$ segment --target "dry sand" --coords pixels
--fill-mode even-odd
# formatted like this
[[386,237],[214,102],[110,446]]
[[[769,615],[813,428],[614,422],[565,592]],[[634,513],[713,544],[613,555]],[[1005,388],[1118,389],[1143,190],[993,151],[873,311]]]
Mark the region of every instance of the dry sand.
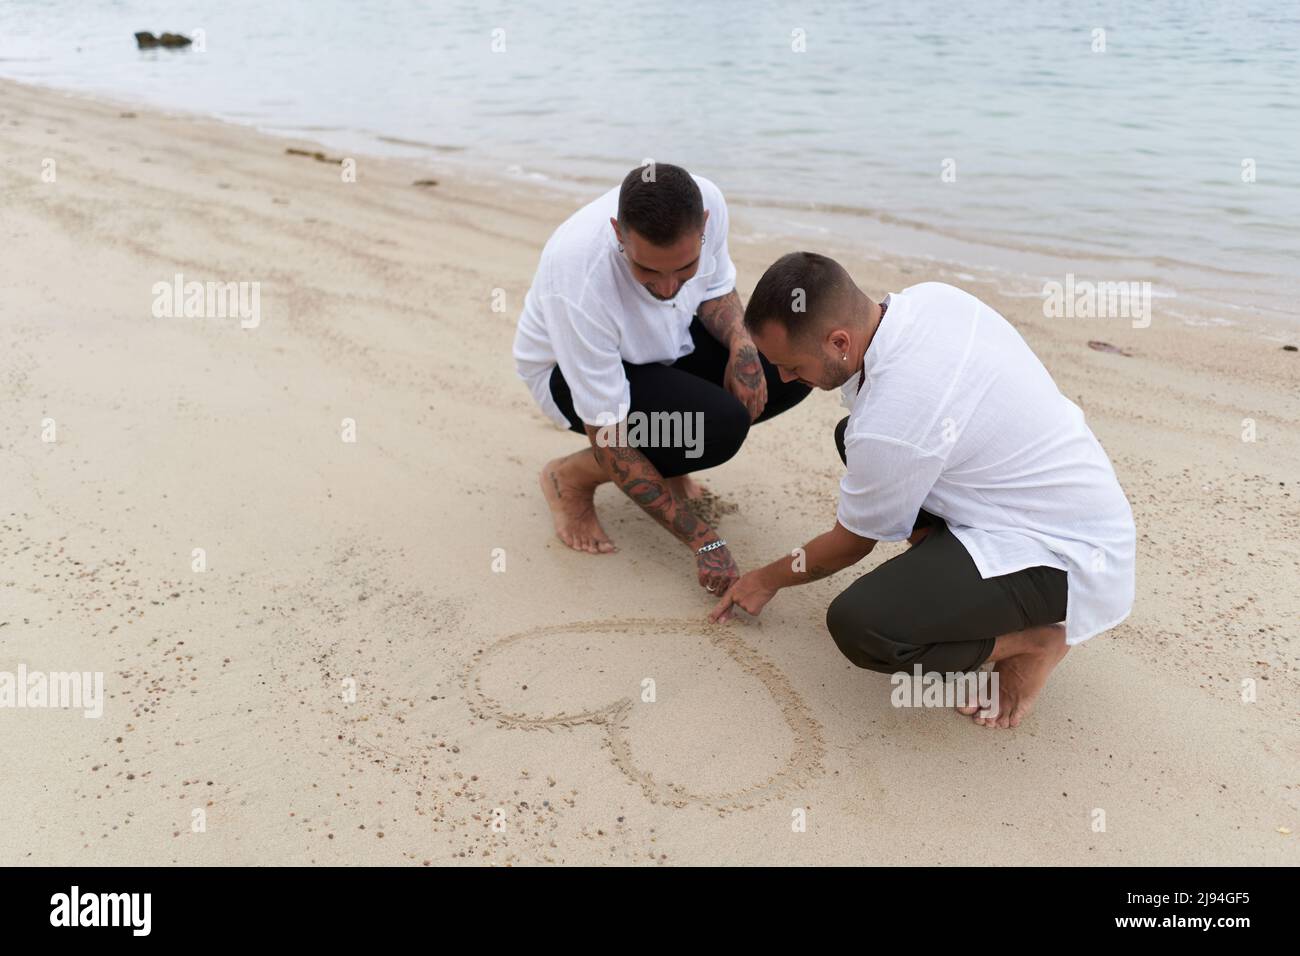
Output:
[[[164,115],[3,82],[0,86],[0,528],[0,669],[104,671],[108,696],[101,720],[59,710],[0,710],[0,864],[815,863],[1295,864],[1300,775],[1296,634],[1298,427],[1296,329],[1190,326],[1160,315],[1148,330],[1120,321],[1044,320],[1038,299],[1010,297],[930,263],[853,258],[832,241],[816,248],[846,256],[863,288],[879,294],[926,278],[957,282],[1003,311],[1020,329],[1106,445],[1137,514],[1140,548],[1137,608],[1125,625],[1072,651],[1033,715],[1018,731],[985,730],[949,711],[892,709],[886,679],[851,667],[824,631],[824,608],[850,573],[780,594],[757,622],[712,629],[688,553],[609,487],[597,499],[620,553],[598,557],[571,553],[556,541],[535,477],[542,462],[579,444],[536,412],[509,358],[515,318],[545,238],[577,203],[525,183],[466,178],[401,162],[359,158],[357,183],[343,183],[337,166],[285,153],[287,142],[201,118]],[[840,468],[829,433],[840,414],[836,396],[823,393],[754,432],[740,456],[704,478],[735,509],[721,525],[744,569],[769,560],[830,526]],[[180,272],[188,279],[261,282],[261,326],[242,330],[234,319],[153,318],[153,285]],[[746,295],[767,263],[794,245],[757,239],[735,207],[732,246]],[[1132,356],[1090,351],[1088,339],[1106,339]],[[356,443],[340,440],[341,419],[356,420]],[[1258,702],[1241,702],[1245,678],[1257,679]],[[41,181],[44,159],[56,159],[57,181]],[[192,571],[193,548],[205,549],[207,571]],[[43,420],[55,420],[57,441],[42,442]],[[1256,421],[1257,441],[1241,440],[1245,418]],[[807,832],[792,832],[793,811],[803,808]]]

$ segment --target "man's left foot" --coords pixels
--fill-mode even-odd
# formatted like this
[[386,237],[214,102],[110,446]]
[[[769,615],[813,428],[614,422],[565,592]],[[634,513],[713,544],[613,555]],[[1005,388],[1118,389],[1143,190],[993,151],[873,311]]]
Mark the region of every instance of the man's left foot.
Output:
[[1001,659],[995,664],[994,671],[998,676],[998,691],[993,714],[982,717],[984,710],[972,715],[975,722],[987,727],[1014,728],[1030,713],[1050,674],[1068,652],[1064,627],[1058,624],[1032,630],[1032,650]]
[[725,516],[739,511],[738,506],[719,497],[706,487],[697,482],[689,475],[665,479],[670,488],[678,499],[684,502],[688,510],[698,518],[712,526],[718,525]]
[[702,498],[710,493],[706,487],[696,482],[689,474],[665,479],[674,496],[683,501],[689,501]]

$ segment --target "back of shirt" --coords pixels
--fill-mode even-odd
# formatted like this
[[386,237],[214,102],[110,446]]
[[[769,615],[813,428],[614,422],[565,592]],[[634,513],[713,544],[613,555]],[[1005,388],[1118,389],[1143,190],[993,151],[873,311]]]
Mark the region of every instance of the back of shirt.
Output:
[[[1121,621],[1131,607],[1134,541],[1131,510],[1105,453],[1087,425],[1080,409],[1060,392],[1046,370],[1015,329],[993,309],[962,290],[940,283],[924,283],[895,294],[865,358],[866,378],[861,394],[855,393],[856,377],[845,387],[853,409],[845,437],[848,471],[841,484],[839,522],[858,535],[892,541],[908,536],[920,508],[944,518],[987,578],[1042,564],[1070,571],[1072,643]],[[1097,590],[1110,592],[1100,603],[1092,595]]]

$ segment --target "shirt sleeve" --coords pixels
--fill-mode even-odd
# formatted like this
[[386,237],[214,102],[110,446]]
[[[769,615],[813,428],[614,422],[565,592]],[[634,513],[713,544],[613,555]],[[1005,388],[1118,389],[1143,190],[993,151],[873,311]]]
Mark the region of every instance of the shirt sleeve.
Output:
[[841,481],[837,520],[847,530],[859,536],[881,541],[901,540],[911,535],[918,512],[942,471],[943,458],[909,444],[880,436],[851,436],[846,436],[847,471]]
[[725,200],[719,190],[717,207],[711,211],[706,228],[706,234],[713,230],[715,238],[713,246],[714,269],[704,296],[703,302],[724,295],[735,288],[737,271],[729,253],[728,243],[729,225],[729,214]]
[[622,365],[618,332],[611,324],[603,323],[563,296],[551,295],[544,298],[543,307],[550,345],[572,396],[574,410],[584,423],[596,426],[612,424],[626,416],[630,405],[630,387]]

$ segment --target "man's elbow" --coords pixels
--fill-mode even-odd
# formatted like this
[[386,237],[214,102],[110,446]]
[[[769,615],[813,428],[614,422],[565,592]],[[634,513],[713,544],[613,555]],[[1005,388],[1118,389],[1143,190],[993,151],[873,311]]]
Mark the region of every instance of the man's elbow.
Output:
[[850,566],[857,563],[871,553],[875,546],[876,540],[853,533],[837,522],[835,528],[835,533],[839,541],[841,553],[848,559],[846,566]]

